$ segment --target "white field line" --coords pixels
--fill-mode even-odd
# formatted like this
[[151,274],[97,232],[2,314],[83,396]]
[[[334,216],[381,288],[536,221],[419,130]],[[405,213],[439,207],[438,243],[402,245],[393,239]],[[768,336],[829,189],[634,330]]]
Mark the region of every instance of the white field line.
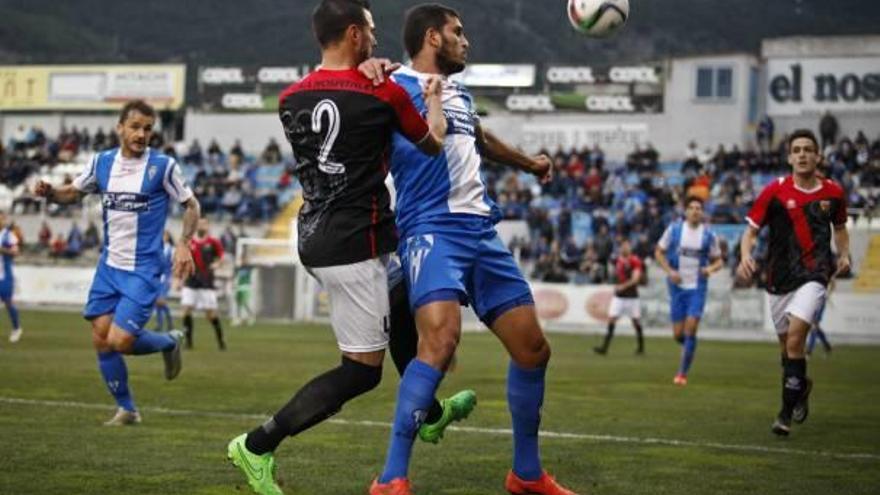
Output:
[[[657,445],[679,447],[707,448],[721,450],[770,454],[796,455],[857,460],[880,460],[880,454],[870,453],[848,453],[828,451],[808,450],[741,444],[728,444],[716,442],[704,442],[663,438],[637,437],[559,432],[541,430],[540,437],[603,442],[626,443],[646,445]],[[238,420],[242,419],[263,420],[268,416],[264,414],[219,412],[154,407],[142,407],[141,411],[150,413],[181,416],[211,417]],[[38,406],[112,411],[113,406],[105,404],[68,401],[39,400],[0,396],[0,403],[30,406]],[[483,428],[459,426],[449,426],[448,430],[468,433],[510,436],[513,430],[505,428]],[[351,420],[330,418],[327,422],[340,425],[374,427],[390,429],[391,423],[365,420]]]

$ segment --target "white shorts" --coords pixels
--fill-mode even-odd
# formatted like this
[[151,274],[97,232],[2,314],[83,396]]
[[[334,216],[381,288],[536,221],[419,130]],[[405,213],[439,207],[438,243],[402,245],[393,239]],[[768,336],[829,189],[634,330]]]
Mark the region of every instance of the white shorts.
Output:
[[308,267],[308,271],[319,281],[328,294],[331,324],[340,349],[345,352],[371,352],[385,349],[389,339],[388,331],[390,324],[390,307],[388,289],[388,279],[385,256],[352,264],[323,267]]
[[778,334],[783,334],[788,331],[790,315],[810,324],[814,323],[817,312],[824,302],[826,297],[826,288],[819,282],[809,282],[786,294],[769,294],[769,304],[774,325]]
[[196,289],[185,287],[183,286],[181,296],[181,305],[185,307],[190,307],[199,310],[216,310],[218,306],[216,292],[214,289]]
[[608,312],[609,318],[617,318],[624,316],[635,319],[639,319],[641,317],[640,304],[640,298],[623,298],[616,296],[614,296],[611,301]]

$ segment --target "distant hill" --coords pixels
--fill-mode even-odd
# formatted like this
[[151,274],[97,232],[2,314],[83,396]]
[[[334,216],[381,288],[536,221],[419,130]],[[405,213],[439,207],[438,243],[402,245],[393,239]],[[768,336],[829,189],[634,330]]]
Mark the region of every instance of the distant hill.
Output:
[[[0,63],[145,62],[186,62],[192,65],[219,64],[263,65],[317,62],[318,56],[309,28],[309,15],[316,1],[288,0],[154,0],[147,2],[128,0],[0,0]],[[589,40],[578,35],[567,24],[564,0],[445,0],[447,4],[461,11],[472,48],[471,62],[531,62],[540,61],[601,64],[613,62],[638,62],[674,55],[743,51],[757,53],[762,38],[795,35],[880,34],[880,2],[873,0],[631,0],[631,17],[625,30],[614,39],[603,41]],[[400,60],[403,51],[398,39],[404,10],[420,2],[399,0],[372,0],[373,10],[379,32],[380,54]]]

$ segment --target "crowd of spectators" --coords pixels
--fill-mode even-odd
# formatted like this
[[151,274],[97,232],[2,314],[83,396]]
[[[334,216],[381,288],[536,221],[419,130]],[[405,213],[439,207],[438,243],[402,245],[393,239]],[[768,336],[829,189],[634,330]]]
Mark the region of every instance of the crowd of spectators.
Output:
[[[548,281],[586,283],[609,283],[613,274],[609,268],[621,238],[629,238],[637,255],[648,259],[667,225],[682,214],[682,199],[692,195],[705,200],[707,220],[715,224],[743,224],[746,212],[760,190],[771,178],[788,173],[785,136],[775,140],[772,120],[765,118],[757,125],[756,147],[699,147],[694,141],[688,144],[680,161],[665,161],[650,143],[635,147],[622,163],[608,163],[600,146],[571,150],[541,151],[553,158],[555,173],[551,181],[540,185],[532,175],[488,162],[483,170],[489,194],[497,203],[505,219],[524,220],[528,234],[514,237],[510,247],[527,267],[532,278]],[[164,143],[162,134],[154,134],[150,145],[178,159],[206,214],[235,221],[269,220],[293,196],[298,186],[293,177],[293,162],[286,158],[277,142],[271,139],[259,156],[247,155],[238,141],[226,151],[214,140],[205,149],[197,139],[189,143]],[[19,128],[4,146],[0,142],[0,182],[13,189],[30,177],[59,163],[74,161],[79,155],[117,146],[116,133],[73,128],[50,140],[40,128]],[[826,174],[844,186],[850,208],[872,210],[878,203],[876,188],[880,187],[880,137],[872,142],[860,131],[854,138],[838,136],[825,115],[823,137]],[[101,244],[93,224],[82,235],[75,224],[67,234],[40,234],[40,246],[57,257],[72,257]],[[16,199],[25,211],[31,203],[24,194]],[[62,214],[67,211],[59,207],[49,213]],[[731,260],[734,264],[735,246],[730,246]]]
[[[552,156],[556,172],[551,182],[540,184],[526,173],[489,163],[485,170],[490,196],[496,200],[505,219],[525,220],[529,235],[514,237],[510,246],[534,279],[556,282],[595,283],[614,282],[611,267],[620,239],[629,238],[636,255],[652,259],[655,245],[669,223],[682,215],[682,200],[693,195],[704,200],[707,220],[714,224],[744,224],[746,213],[763,186],[775,177],[789,173],[785,136],[774,146],[765,136],[762,148],[741,150],[738,146],[700,149],[695,142],[689,143],[681,162],[663,162],[657,150],[649,144],[634,149],[622,164],[609,166],[599,147],[542,153]],[[871,142],[860,131],[854,139],[844,137],[827,143],[824,151],[825,174],[844,186],[853,217],[860,210],[873,210],[880,199],[880,138]],[[738,249],[734,239],[722,239],[722,252],[731,267],[735,266]]]
[[[292,176],[292,162],[284,159],[280,146],[274,139],[270,140],[261,154],[257,156],[246,155],[238,141],[229,150],[224,150],[213,140],[204,151],[197,139],[187,145],[183,143],[165,143],[162,133],[153,133],[150,146],[178,159],[186,176],[200,200],[203,212],[219,219],[230,217],[237,221],[266,221],[272,218],[284,204],[293,198],[297,185]],[[115,133],[98,128],[93,134],[87,129],[63,129],[56,138],[49,138],[39,126],[26,129],[22,126],[18,128],[5,144],[0,142],[0,182],[13,190],[22,189],[13,202],[17,211],[38,211],[41,204],[22,187],[29,177],[50,172],[58,163],[82,162],[88,154],[117,146],[118,141]],[[70,208],[53,205],[49,212],[52,216],[70,213]],[[62,178],[65,184],[74,179],[69,173]]]

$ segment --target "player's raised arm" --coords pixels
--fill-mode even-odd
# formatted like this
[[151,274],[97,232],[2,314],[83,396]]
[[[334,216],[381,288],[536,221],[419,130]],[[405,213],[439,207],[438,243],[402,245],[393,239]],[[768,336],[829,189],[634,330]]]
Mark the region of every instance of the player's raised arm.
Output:
[[552,179],[552,160],[546,155],[529,156],[506,143],[489,131],[484,129],[478,124],[476,128],[477,143],[484,156],[490,160],[510,165],[532,174],[539,178],[543,183]]
[[44,197],[50,202],[61,204],[70,204],[78,202],[87,194],[78,189],[72,184],[68,184],[55,188],[50,184],[41,180],[37,184],[34,190],[34,194],[39,197]]

